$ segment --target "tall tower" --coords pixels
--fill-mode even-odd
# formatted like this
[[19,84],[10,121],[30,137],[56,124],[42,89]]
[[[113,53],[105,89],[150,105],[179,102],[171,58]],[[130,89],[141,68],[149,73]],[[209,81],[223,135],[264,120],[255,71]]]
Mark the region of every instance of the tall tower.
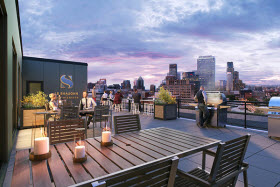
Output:
[[227,73],[226,71],[227,75],[227,82],[226,91],[232,91],[233,89],[233,81],[234,71],[233,62],[227,62]]
[[199,77],[200,85],[205,87],[207,91],[208,90],[215,90],[215,57],[211,55],[209,56],[199,56],[199,58],[197,60],[197,75],[199,75]]
[[169,76],[174,76],[177,80],[177,64],[169,64]]

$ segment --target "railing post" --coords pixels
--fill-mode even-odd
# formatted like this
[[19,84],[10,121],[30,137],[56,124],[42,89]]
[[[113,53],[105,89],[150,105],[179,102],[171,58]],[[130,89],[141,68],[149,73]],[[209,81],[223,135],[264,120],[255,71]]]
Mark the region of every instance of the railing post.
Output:
[[180,109],[179,111],[180,105],[180,99],[177,99],[177,111],[178,109],[177,114],[178,118],[180,118]]
[[132,100],[128,99],[129,100],[128,107],[128,112],[130,112],[131,108],[131,101]]
[[246,121],[247,114],[247,110],[246,101],[245,102],[245,116],[244,123],[244,127],[247,128],[247,121],[246,123],[247,119]]

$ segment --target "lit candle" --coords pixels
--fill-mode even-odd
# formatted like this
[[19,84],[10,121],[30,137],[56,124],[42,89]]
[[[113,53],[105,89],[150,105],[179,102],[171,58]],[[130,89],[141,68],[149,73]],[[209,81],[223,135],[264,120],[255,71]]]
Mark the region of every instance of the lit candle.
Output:
[[34,142],[34,155],[40,155],[45,154],[49,152],[49,138],[47,137],[39,137],[41,138],[36,138]]
[[102,134],[102,142],[111,142],[111,131],[103,131]]
[[77,146],[76,145],[74,154],[75,158],[84,158],[85,156],[85,146]]

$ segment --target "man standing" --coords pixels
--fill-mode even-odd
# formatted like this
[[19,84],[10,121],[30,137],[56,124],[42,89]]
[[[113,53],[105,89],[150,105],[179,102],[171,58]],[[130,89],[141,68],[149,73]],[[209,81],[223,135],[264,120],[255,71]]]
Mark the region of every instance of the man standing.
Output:
[[205,91],[204,90],[204,86],[201,86],[200,89],[195,96],[195,100],[199,101],[198,102],[199,116],[199,123],[197,124],[199,127],[203,127],[203,128],[207,126],[208,124],[209,116],[210,116],[207,106],[207,96]]
[[132,97],[133,97],[134,101],[134,103],[138,104],[139,106],[139,110],[141,113],[141,103],[140,102],[141,98],[141,94],[137,92],[139,91],[136,89],[135,88],[135,92]]
[[[80,110],[94,109],[94,108],[96,105],[95,101],[92,98],[88,98],[88,94],[85,90],[83,93],[83,97],[80,102]],[[89,115],[89,117],[87,123],[87,127],[89,128],[90,121],[92,120],[92,115]],[[84,116],[87,114],[82,114],[82,116]]]

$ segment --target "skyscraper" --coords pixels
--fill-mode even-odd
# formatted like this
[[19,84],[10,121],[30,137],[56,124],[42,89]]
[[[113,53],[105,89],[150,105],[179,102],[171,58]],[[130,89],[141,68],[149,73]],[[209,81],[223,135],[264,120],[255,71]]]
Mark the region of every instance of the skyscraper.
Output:
[[144,83],[144,81],[142,77],[140,76],[137,81],[136,84],[137,89],[140,89],[145,90]]
[[169,76],[175,76],[173,77],[177,78],[177,64],[169,64]]
[[124,89],[130,90],[131,88],[130,80],[124,80],[122,84],[121,83],[121,88]]
[[199,77],[200,85],[205,87],[207,91],[208,90],[215,90],[215,57],[211,55],[209,56],[199,56],[199,58],[197,60],[197,75],[199,75]]
[[231,91],[235,88],[233,88],[233,83],[234,69],[233,62],[227,62],[227,73],[226,71],[227,75],[227,80],[226,91]]
[[156,86],[153,84],[151,84],[150,87],[150,92],[153,92],[154,93],[156,89]]

